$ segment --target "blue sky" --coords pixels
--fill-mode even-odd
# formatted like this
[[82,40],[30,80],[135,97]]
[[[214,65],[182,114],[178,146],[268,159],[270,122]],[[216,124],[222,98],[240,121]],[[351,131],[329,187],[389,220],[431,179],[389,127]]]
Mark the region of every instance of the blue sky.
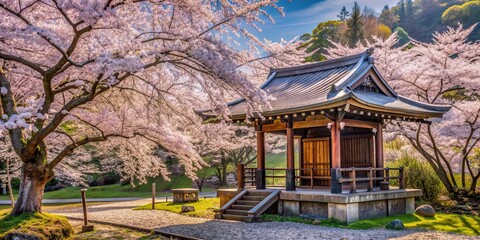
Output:
[[[350,0],[280,0],[279,5],[284,7],[285,17],[282,18],[279,14],[270,10],[268,11],[273,13],[276,23],[272,24],[269,22],[262,26],[263,32],[251,32],[261,39],[265,38],[274,41],[278,41],[282,38],[289,40],[293,39],[295,37],[311,31],[320,22],[328,20],[337,19],[337,15],[340,11],[342,6],[346,6],[347,10],[350,11],[354,1]],[[374,9],[379,13],[385,5],[394,6],[399,1],[397,0],[356,0],[362,8],[366,5]]]

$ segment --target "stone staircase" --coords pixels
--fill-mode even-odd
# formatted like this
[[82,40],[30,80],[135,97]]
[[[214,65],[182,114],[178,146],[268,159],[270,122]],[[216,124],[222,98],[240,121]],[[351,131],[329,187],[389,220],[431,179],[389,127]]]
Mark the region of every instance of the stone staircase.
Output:
[[247,189],[249,190],[244,190],[238,194],[227,203],[219,210],[215,216],[216,219],[223,219],[240,221],[249,222],[254,222],[259,220],[260,215],[277,202],[280,194],[280,190],[261,190]]

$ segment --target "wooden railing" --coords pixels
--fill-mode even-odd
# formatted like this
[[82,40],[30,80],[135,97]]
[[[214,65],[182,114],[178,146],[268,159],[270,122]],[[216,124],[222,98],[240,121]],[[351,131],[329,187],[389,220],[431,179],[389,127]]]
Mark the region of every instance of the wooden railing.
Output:
[[[256,186],[256,172],[257,168],[248,168],[244,167],[244,182],[244,186]],[[243,166],[243,164],[238,164],[241,165]],[[240,176],[239,174],[238,176]]]
[[[300,179],[306,179],[310,180],[310,187],[313,188],[315,187],[314,180],[330,180],[330,168],[317,168],[314,167],[310,168],[298,168],[294,169],[296,178],[296,186],[300,186]],[[286,168],[266,168],[265,171],[266,187],[285,187],[286,183],[283,181],[280,181],[284,183],[278,183],[277,179],[284,180],[286,179]],[[255,186],[256,168],[252,168],[244,167],[241,163],[237,167],[238,184],[240,189],[240,186],[246,187],[251,186]],[[314,174],[314,171],[323,171],[325,174],[325,176],[319,176]],[[300,174],[303,172],[307,172],[307,174]],[[242,169],[243,166],[243,171],[238,169]],[[239,176],[245,176],[242,178]]]
[[[315,180],[321,180],[330,181],[331,191],[333,193],[342,193],[343,186],[346,184],[350,184],[350,193],[357,193],[357,183],[363,183],[367,182],[367,191],[373,191],[375,185],[380,185],[380,190],[387,190],[391,180],[398,180],[400,189],[405,189],[404,167],[396,168],[353,168],[339,168],[335,169],[325,168],[318,168],[313,167],[309,168],[295,168],[296,186],[299,186],[302,179],[306,179],[309,180],[310,188],[315,188]],[[242,163],[237,166],[238,185],[239,189],[250,186],[255,186],[256,182],[256,168],[247,168]],[[271,187],[285,187],[285,184],[279,184],[275,179],[286,179],[286,168],[266,168],[265,171],[266,186]],[[313,173],[319,171],[327,174],[320,176],[316,175]],[[391,172],[395,172],[398,173],[392,176]]]
[[[342,184],[350,184],[350,193],[357,193],[357,183],[367,182],[367,191],[372,192],[375,182],[380,182],[380,190],[387,190],[391,180],[399,180],[399,189],[405,189],[404,167],[396,168],[371,168],[344,168],[332,169],[331,180],[331,193],[342,193]],[[366,173],[366,177],[357,177],[357,173]],[[391,176],[391,171],[395,171],[399,173],[395,176]],[[344,172],[348,173],[348,177],[342,177]]]

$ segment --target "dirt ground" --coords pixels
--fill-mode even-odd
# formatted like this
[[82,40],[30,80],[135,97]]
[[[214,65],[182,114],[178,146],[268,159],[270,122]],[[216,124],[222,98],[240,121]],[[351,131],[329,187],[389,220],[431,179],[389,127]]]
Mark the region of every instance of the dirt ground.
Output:
[[82,233],[81,229],[83,222],[81,221],[68,220],[74,229],[75,235],[70,240],[97,240],[110,239],[133,240],[162,240],[171,239],[159,235],[141,232],[128,229],[115,227],[107,225],[95,224],[94,223],[95,231]]

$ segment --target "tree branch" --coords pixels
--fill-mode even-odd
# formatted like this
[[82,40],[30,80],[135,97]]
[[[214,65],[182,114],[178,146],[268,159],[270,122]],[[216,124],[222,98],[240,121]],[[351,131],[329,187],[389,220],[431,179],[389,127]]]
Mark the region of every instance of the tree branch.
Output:
[[23,58],[16,56],[0,52],[0,58],[2,59],[16,62],[26,66],[34,70],[42,75],[46,74],[45,73],[45,71],[38,65]]
[[[10,83],[6,78],[4,74],[3,70],[0,66],[0,88],[4,88],[7,90],[6,94],[0,94],[1,104],[3,112],[10,117],[17,114],[15,102],[11,89]],[[22,156],[22,149],[24,145],[22,142],[23,138],[23,132],[21,128],[14,128],[8,130],[12,145],[14,149],[18,156]],[[21,159],[24,160],[26,159]]]

